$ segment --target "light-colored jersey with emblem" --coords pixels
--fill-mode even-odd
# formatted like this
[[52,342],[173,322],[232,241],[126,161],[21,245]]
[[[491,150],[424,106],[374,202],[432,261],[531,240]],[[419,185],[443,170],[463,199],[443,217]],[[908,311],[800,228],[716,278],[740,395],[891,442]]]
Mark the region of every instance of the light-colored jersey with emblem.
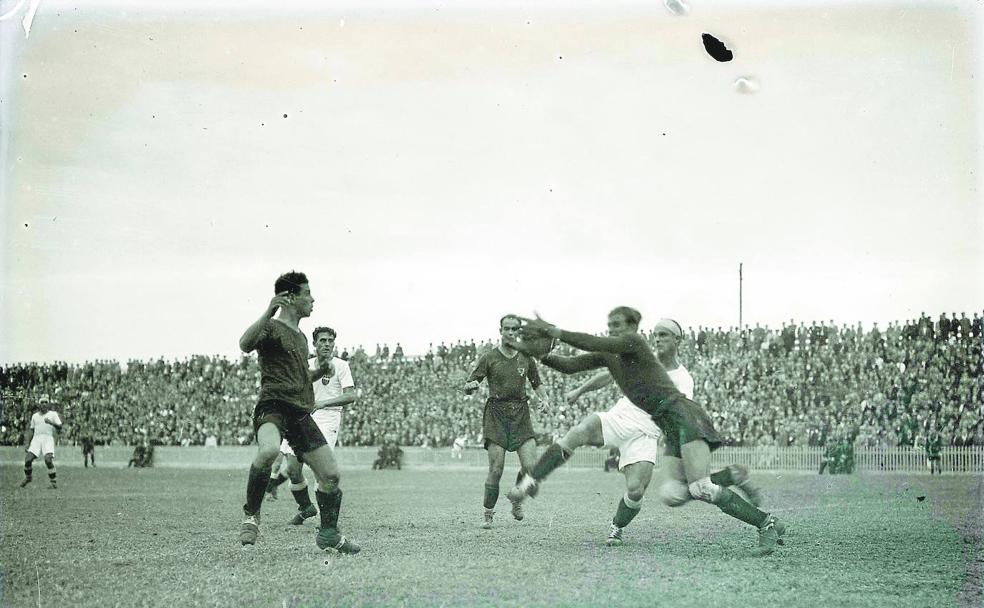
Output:
[[35,412],[32,416],[30,423],[30,428],[33,429],[35,435],[45,435],[54,436],[56,430],[55,426],[47,422],[45,418],[51,418],[58,426],[62,425],[62,421],[55,410],[49,410],[45,413]]
[[[316,407],[320,408],[325,403],[329,400],[339,397],[344,393],[344,389],[354,387],[354,382],[348,362],[338,357],[333,357],[332,364],[334,368],[334,373],[329,377],[324,377],[318,380],[313,383],[315,402]],[[343,406],[333,406],[325,409],[341,411]]]

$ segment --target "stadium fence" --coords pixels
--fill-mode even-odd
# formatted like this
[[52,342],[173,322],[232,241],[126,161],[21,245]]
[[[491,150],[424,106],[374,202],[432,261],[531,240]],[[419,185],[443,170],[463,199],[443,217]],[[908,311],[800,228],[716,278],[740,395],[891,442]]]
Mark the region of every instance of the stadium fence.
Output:
[[[712,465],[742,464],[758,471],[792,471],[817,472],[825,449],[813,447],[723,447],[712,454]],[[255,447],[225,446],[208,448],[199,446],[184,447],[162,446],[155,449],[154,463],[156,467],[193,468],[247,468],[255,455]],[[887,448],[865,448],[855,448],[854,457],[855,472],[928,472],[927,459],[924,449],[907,447]],[[484,450],[472,447],[461,451],[460,458],[453,456],[450,448],[432,448],[404,447],[403,466],[407,468],[440,468],[444,467],[487,468],[487,455]],[[941,467],[944,472],[984,473],[984,446],[944,447],[941,453]],[[370,468],[377,457],[377,447],[341,447],[335,450],[339,465],[346,468]],[[602,469],[609,450],[598,448],[581,448],[576,451],[565,467],[569,469]],[[96,446],[96,461],[98,466],[117,467],[127,465],[134,448],[127,446]],[[59,446],[56,451],[56,461],[59,466],[82,467],[81,449],[76,446]],[[0,463],[11,465],[24,463],[24,448],[15,446],[0,447]],[[507,455],[507,467],[518,466],[518,459],[513,452]],[[657,466],[661,465],[662,456],[658,456]]]

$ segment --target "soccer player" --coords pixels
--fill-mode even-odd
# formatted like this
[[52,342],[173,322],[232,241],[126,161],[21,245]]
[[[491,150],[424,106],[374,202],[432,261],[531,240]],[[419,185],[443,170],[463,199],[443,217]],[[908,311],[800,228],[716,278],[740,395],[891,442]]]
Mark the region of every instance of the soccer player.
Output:
[[[773,553],[785,528],[773,515],[763,512],[726,486],[734,485],[730,468],[715,474],[716,480],[710,475],[710,455],[722,442],[710,419],[700,406],[683,395],[674,385],[644,338],[637,332],[641,316],[635,309],[623,306],[613,309],[608,316],[608,338],[563,330],[540,319],[524,319],[524,337],[547,336],[588,352],[574,357],[560,357],[534,347],[535,338],[526,343],[516,341],[512,344],[518,349],[540,357],[542,363],[560,372],[568,374],[604,367],[608,369],[617,385],[631,402],[650,415],[663,432],[666,442],[665,454],[681,459],[691,497],[713,504],[726,513],[757,528],[759,532],[759,546],[753,554],[766,555]],[[573,451],[561,440],[549,447],[533,468],[509,493],[510,500],[521,500],[528,496],[535,496],[543,479],[569,459]],[[586,443],[584,436],[578,438],[580,446]]]
[[94,440],[91,432],[87,431],[81,436],[81,443],[82,453],[84,460],[84,467],[88,468],[90,460],[93,467],[95,467],[94,450]]
[[343,553],[357,553],[361,548],[338,531],[338,520],[342,497],[339,485],[339,470],[332,451],[311,415],[315,405],[312,383],[324,376],[331,366],[331,360],[319,356],[315,370],[308,369],[308,341],[298,325],[300,320],[311,315],[314,302],[307,277],[303,273],[292,271],[279,276],[274,285],[275,294],[261,316],[242,335],[239,344],[244,354],[257,350],[261,377],[260,390],[253,417],[258,449],[248,475],[244,515],[238,540],[244,545],[255,544],[258,536],[259,514],[272,463],[277,456],[282,439],[286,439],[294,449],[313,470],[318,482],[316,497],[321,513],[321,525],[316,540],[317,546],[322,549],[333,548]]
[[[609,411],[590,414],[568,433],[561,442],[569,451],[581,446],[579,441],[585,440],[587,444],[597,446],[606,445],[620,451],[619,469],[625,475],[626,493],[619,503],[605,542],[610,546],[623,545],[623,530],[640,511],[645,493],[653,475],[661,432],[648,414],[623,396]],[[679,362],[678,352],[683,333],[681,326],[673,319],[660,319],[654,329],[657,359],[678,391],[688,399],[693,399],[694,381],[687,369]],[[758,490],[750,483],[746,467],[731,464],[729,480],[722,474],[711,475],[740,486],[757,507],[760,500]],[[584,393],[610,384],[613,379],[609,372],[600,372],[566,395],[567,401],[572,404]],[[686,479],[681,459],[667,454],[662,474],[667,480],[682,484],[684,491],[678,494],[686,496]],[[667,504],[678,506],[683,503],[663,497]]]
[[[520,318],[514,315],[505,315],[500,320],[500,344],[480,357],[464,386],[465,394],[475,393],[483,379],[487,380],[489,392],[484,411],[483,425],[484,447],[488,451],[489,467],[484,489],[484,517],[482,528],[492,528],[494,509],[500,493],[499,485],[504,466],[506,451],[517,451],[521,466],[517,480],[521,479],[524,472],[531,469],[536,460],[536,448],[525,385],[529,382],[541,405],[546,403],[546,396],[534,359],[510,346],[510,340],[517,338],[522,324]],[[511,512],[516,521],[524,518],[521,501],[515,501]]]
[[[331,361],[331,368],[323,377],[313,383],[315,407],[312,417],[326,441],[328,448],[333,450],[337,442],[341,421],[343,408],[354,404],[357,399],[356,389],[348,362],[334,355],[335,342],[337,335],[334,329],[327,327],[317,327],[312,334],[317,356],[321,360]],[[283,440],[279,450],[284,456],[286,475],[291,481],[291,491],[298,505],[298,512],[290,521],[290,525],[302,525],[304,520],[317,515],[318,511],[312,504],[300,462],[288,442]]]
[[48,470],[49,489],[57,489],[56,471],[54,463],[55,431],[60,430],[63,424],[57,412],[50,404],[50,399],[48,395],[41,395],[30,421],[31,437],[27,447],[24,468],[25,477],[19,486],[24,487],[32,481],[33,461],[37,458],[43,456],[45,464]]

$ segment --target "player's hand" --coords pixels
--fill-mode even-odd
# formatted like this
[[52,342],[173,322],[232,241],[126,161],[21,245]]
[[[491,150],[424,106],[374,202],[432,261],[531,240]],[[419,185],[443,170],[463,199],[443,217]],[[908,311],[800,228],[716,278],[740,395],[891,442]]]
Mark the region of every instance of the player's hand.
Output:
[[276,313],[277,309],[285,306],[291,302],[291,296],[286,290],[275,295],[270,302],[267,309],[267,315],[272,316]]
[[526,332],[524,335],[545,335],[554,338],[560,338],[560,329],[554,325],[543,320],[539,315],[535,313],[535,319],[520,317],[520,319],[523,323],[522,329]]
[[580,391],[573,389],[575,390],[568,391],[565,395],[565,400],[567,404],[572,405],[578,400],[581,395]]
[[466,394],[471,394],[477,390],[478,390],[480,384],[478,380],[471,380],[473,381],[466,382],[463,387]]

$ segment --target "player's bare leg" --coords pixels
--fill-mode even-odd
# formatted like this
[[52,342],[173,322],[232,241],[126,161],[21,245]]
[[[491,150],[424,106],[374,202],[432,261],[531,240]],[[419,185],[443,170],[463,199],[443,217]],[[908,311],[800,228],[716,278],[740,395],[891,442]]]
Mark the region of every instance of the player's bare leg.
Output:
[[[535,440],[531,438],[522,444],[517,451],[521,466],[521,468],[517,476],[516,483],[520,483],[526,472],[532,471],[537,459],[536,456],[536,444]],[[522,500],[518,501],[511,501],[512,505],[511,512],[515,520],[520,521],[524,519],[524,515],[522,505]]]
[[640,511],[643,498],[652,478],[655,465],[651,462],[642,461],[626,465],[623,470],[626,483],[626,493],[620,501],[610,527],[609,533],[606,539],[606,545],[613,546],[619,546],[623,544],[622,531]]
[[303,465],[295,455],[287,454],[283,460],[286,476],[291,482],[291,492],[298,506],[298,511],[288,523],[297,526],[303,525],[305,520],[318,514],[317,508],[312,504],[307,483],[302,470]]
[[313,450],[300,455],[304,462],[309,465],[318,481],[318,489],[315,494],[321,517],[321,525],[316,540],[317,546],[322,549],[332,548],[342,553],[357,554],[361,549],[357,544],[348,539],[339,532],[338,521],[342,499],[342,492],[339,486],[339,472],[332,448],[327,445],[323,445]]
[[535,464],[531,472],[527,473],[519,483],[508,492],[509,501],[520,502],[527,496],[534,497],[538,490],[538,483],[544,479],[568,460],[576,448],[585,445],[602,446],[604,442],[601,421],[597,415],[593,413],[587,416],[567,432],[563,438],[549,447]]
[[497,502],[500,490],[500,482],[504,467],[505,453],[505,449],[501,446],[493,442],[489,441],[487,450],[488,454],[489,465],[487,477],[484,486],[484,498],[483,503],[484,509],[482,529],[492,529],[494,509]]
[[20,487],[22,488],[29,484],[32,480],[33,470],[33,461],[37,458],[32,452],[26,452],[24,467],[24,472],[25,476],[23,481],[21,482]]
[[244,545],[254,545],[258,536],[259,519],[263,496],[269,477],[271,466],[279,453],[281,438],[280,432],[276,425],[270,422],[265,422],[257,431],[257,438],[258,448],[249,472],[246,493],[246,502],[244,506],[244,517],[239,536],[240,542]]
[[710,448],[706,441],[699,439],[683,444],[680,449],[691,496],[696,499],[713,504],[727,514],[756,527],[759,532],[759,545],[752,555],[761,556],[768,555],[775,551],[779,538],[785,531],[785,526],[770,514],[762,511],[728,488],[715,483],[709,474]]

